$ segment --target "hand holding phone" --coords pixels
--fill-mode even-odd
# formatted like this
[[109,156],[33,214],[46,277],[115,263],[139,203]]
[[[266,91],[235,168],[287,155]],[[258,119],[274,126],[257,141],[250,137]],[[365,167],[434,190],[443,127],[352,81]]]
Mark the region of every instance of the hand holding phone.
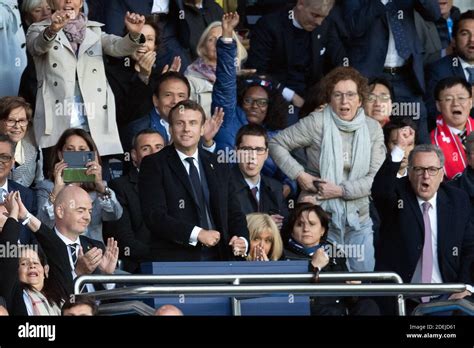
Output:
[[64,161],[67,165],[67,167],[63,169],[63,180],[65,183],[76,182],[95,182],[95,176],[86,172],[88,171],[87,164],[95,160],[95,153],[92,151],[63,151],[63,157]]

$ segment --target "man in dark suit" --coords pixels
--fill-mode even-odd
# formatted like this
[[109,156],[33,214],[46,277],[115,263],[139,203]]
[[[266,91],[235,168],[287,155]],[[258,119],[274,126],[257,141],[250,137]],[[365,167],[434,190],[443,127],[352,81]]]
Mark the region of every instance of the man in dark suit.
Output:
[[120,250],[120,257],[123,262],[123,270],[131,273],[135,273],[139,272],[140,262],[148,261],[152,261],[150,253],[150,231],[145,224],[140,206],[138,190],[138,169],[143,158],[159,151],[165,147],[165,141],[158,131],[151,129],[146,129],[139,132],[132,141],[132,147],[131,154],[133,167],[127,175],[120,177],[109,182],[109,186],[116,194],[118,200],[123,208],[123,213],[120,219],[115,221],[104,222],[104,236],[113,237],[117,240]]
[[266,213],[270,215],[280,229],[284,218],[288,218],[288,212],[283,195],[283,189],[281,183],[271,178],[262,175],[261,171],[265,162],[268,157],[268,137],[265,128],[260,125],[253,124],[249,124],[240,128],[236,138],[236,148],[238,155],[238,165],[234,166],[232,170],[232,175],[236,188],[236,198],[244,214],[248,214],[256,212]]
[[[49,261],[50,271],[62,286],[66,294],[74,294],[73,286],[75,278],[83,274],[113,274],[117,262],[119,250],[116,241],[109,237],[106,248],[102,242],[88,238],[82,235],[91,221],[92,203],[88,193],[80,187],[70,185],[60,191],[55,201],[54,208],[56,226],[52,230],[31,214],[28,211],[20,201],[19,215],[21,222],[34,232]],[[86,284],[88,291],[94,291],[94,287]]]
[[144,220],[151,232],[152,244],[152,255],[155,260],[170,261],[192,261],[231,260],[233,256],[242,257],[248,252],[248,231],[245,218],[235,198],[235,190],[228,165],[217,160],[215,155],[199,148],[199,141],[204,132],[205,114],[201,106],[195,102],[188,100],[176,104],[170,112],[168,117],[173,143],[158,153],[145,157],[140,167],[139,180],[139,194]]
[[[17,183],[11,180],[7,179],[13,167],[15,161],[14,157],[15,149],[15,144],[11,142],[8,136],[4,135],[0,135],[0,204],[3,204],[4,197],[10,192],[15,191],[19,191],[25,206],[29,211],[36,212],[33,210],[36,206],[34,200],[34,194],[32,190]],[[36,239],[27,228],[22,228],[20,232],[20,236],[19,240],[21,244],[36,244]],[[0,224],[3,225],[6,219],[3,215],[0,218]]]
[[263,17],[259,20],[251,32],[249,58],[246,67],[257,69],[258,74],[269,74],[284,86],[283,94],[286,100],[301,108],[306,88],[319,81],[327,71],[326,48],[327,33],[331,28],[331,23],[326,19],[335,1],[299,0],[295,6],[288,7]]
[[[445,78],[456,76],[463,78],[472,86],[474,86],[474,10],[469,10],[461,15],[459,21],[454,24],[453,31],[454,44],[455,48],[455,53],[447,56],[439,60],[428,66],[427,71],[427,92],[425,97],[428,111],[430,128],[435,128],[435,124],[436,118],[439,114],[436,107],[436,101],[434,93],[437,84]],[[474,116],[474,109],[471,109],[471,116]]]
[[[408,161],[408,177],[397,179],[397,174],[401,162],[395,162],[389,157],[375,177],[372,189],[374,201],[381,218],[380,241],[376,254],[376,271],[392,271],[398,273],[406,283],[471,283],[470,268],[474,254],[474,230],[472,218],[469,209],[469,198],[465,192],[442,183],[443,177],[444,154],[436,145],[419,145],[410,153]],[[470,285],[465,292],[452,294],[450,298],[457,299],[472,295]],[[399,139],[398,144],[403,147],[403,139]]]
[[[438,1],[427,0],[353,0],[355,1],[341,1],[344,14],[343,18],[348,19],[346,24],[349,37],[346,41],[345,46],[348,57],[348,63],[368,78],[383,77],[392,83],[395,93],[395,102],[400,103],[400,112],[397,116],[409,116],[417,122],[419,139],[424,143],[429,143],[429,137],[426,118],[426,111],[423,101],[425,90],[425,84],[423,64],[422,45],[417,35],[414,20],[414,9],[418,11],[425,20],[437,21],[441,15]],[[406,108],[408,112],[403,112]]]

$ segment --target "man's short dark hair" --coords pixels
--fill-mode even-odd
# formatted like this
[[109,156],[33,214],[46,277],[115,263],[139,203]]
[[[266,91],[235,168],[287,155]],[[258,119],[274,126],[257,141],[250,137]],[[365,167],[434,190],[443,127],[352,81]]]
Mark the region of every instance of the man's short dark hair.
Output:
[[468,93],[470,98],[471,96],[472,98],[472,90],[471,86],[465,79],[465,78],[457,76],[453,76],[442,79],[438,82],[435,88],[434,93],[436,100],[439,100],[441,92],[446,89],[451,88],[457,85],[461,85]]
[[200,112],[202,117],[201,122],[203,126],[206,120],[206,116],[204,111],[200,104],[194,101],[190,100],[183,100],[174,106],[170,111],[168,117],[168,121],[170,125],[171,125],[173,121],[172,120],[174,114],[178,112],[182,112],[186,110],[192,110]]
[[77,296],[70,296],[66,301],[62,307],[61,310],[61,315],[65,315],[64,314],[65,311],[79,305],[85,305],[90,307],[92,312],[92,315],[95,316],[98,314],[98,306],[93,297],[87,296],[75,295]]
[[392,83],[388,80],[382,77],[376,77],[370,80],[369,81],[369,92],[372,93],[374,88],[378,84],[385,86],[389,91],[391,100],[394,101],[395,97],[394,89]]
[[138,138],[142,135],[147,134],[156,134],[163,138],[166,146],[166,141],[161,134],[156,130],[151,128],[147,128],[140,131],[135,135],[133,136],[132,141],[132,149],[138,150],[136,148],[138,142]]
[[460,27],[460,23],[463,21],[468,20],[474,20],[474,10],[469,10],[461,14],[458,21],[455,21],[454,25],[453,26],[453,38],[456,38],[457,35]]
[[188,98],[189,98],[191,91],[191,87],[188,79],[182,74],[178,72],[172,71],[168,71],[160,76],[157,81],[156,83],[156,87],[154,92],[155,96],[159,96],[160,92],[161,85],[166,82],[172,80],[178,80],[182,82],[186,85],[188,93]]
[[240,145],[244,136],[260,136],[264,137],[265,141],[265,147],[268,148],[268,141],[269,143],[268,135],[266,130],[263,126],[256,124],[249,124],[242,126],[239,130],[236,136],[236,140],[235,145],[238,148]]
[[1,134],[0,135],[0,143],[8,143],[10,145],[11,149],[10,153],[12,157],[13,156],[15,155],[15,149],[16,145],[7,135]]

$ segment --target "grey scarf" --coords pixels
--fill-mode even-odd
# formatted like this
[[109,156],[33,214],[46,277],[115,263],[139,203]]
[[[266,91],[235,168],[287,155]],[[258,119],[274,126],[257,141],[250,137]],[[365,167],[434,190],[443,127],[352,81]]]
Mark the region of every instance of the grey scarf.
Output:
[[[347,121],[343,120],[336,115],[329,105],[323,110],[324,124],[324,134],[321,147],[320,166],[320,174],[322,179],[340,185],[344,180],[344,161],[343,144],[340,132],[355,133],[353,138],[352,147],[351,169],[349,174],[348,181],[356,180],[367,175],[370,167],[371,150],[371,146],[369,130],[366,123],[366,117],[362,108],[359,109],[355,117],[352,121]],[[335,242],[343,243],[344,239],[343,233],[346,223],[357,230],[360,226],[358,211],[361,201],[363,198],[346,201],[341,198],[326,200],[322,201],[321,206],[328,212],[332,214],[332,223],[338,231],[341,239]]]

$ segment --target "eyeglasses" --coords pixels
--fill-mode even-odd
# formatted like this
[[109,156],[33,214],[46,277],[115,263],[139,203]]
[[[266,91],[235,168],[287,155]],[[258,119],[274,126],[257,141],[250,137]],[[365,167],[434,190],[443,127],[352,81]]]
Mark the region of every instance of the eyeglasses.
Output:
[[391,96],[387,94],[382,94],[378,95],[370,93],[367,99],[367,100],[369,103],[373,103],[377,100],[380,102],[388,102],[391,98]]
[[255,102],[257,106],[262,107],[267,107],[269,103],[269,100],[265,98],[255,99],[248,97],[247,97],[243,99],[243,103],[247,105],[253,105]]
[[19,120],[7,119],[8,120],[4,120],[5,124],[9,127],[13,127],[18,123],[21,127],[25,127],[28,125],[29,121],[26,119]]
[[9,163],[12,159],[13,157],[9,155],[0,155],[0,163],[5,164]]
[[409,167],[410,169],[414,171],[417,176],[422,175],[426,172],[425,171],[431,176],[436,176],[442,168],[443,167],[437,168],[439,167]]
[[241,151],[249,153],[254,151],[258,154],[256,155],[263,155],[267,152],[267,148],[265,147],[257,147],[253,148],[248,146],[245,146],[237,148]]
[[358,95],[358,93],[354,92],[349,92],[345,93],[339,92],[334,92],[333,94],[332,92],[332,97],[337,100],[342,100],[343,96],[344,96],[349,100],[354,100]]
[[449,104],[452,104],[456,99],[458,103],[462,105],[466,104],[470,98],[471,97],[465,96],[457,96],[457,97],[449,95],[443,98],[441,98],[438,100]]

